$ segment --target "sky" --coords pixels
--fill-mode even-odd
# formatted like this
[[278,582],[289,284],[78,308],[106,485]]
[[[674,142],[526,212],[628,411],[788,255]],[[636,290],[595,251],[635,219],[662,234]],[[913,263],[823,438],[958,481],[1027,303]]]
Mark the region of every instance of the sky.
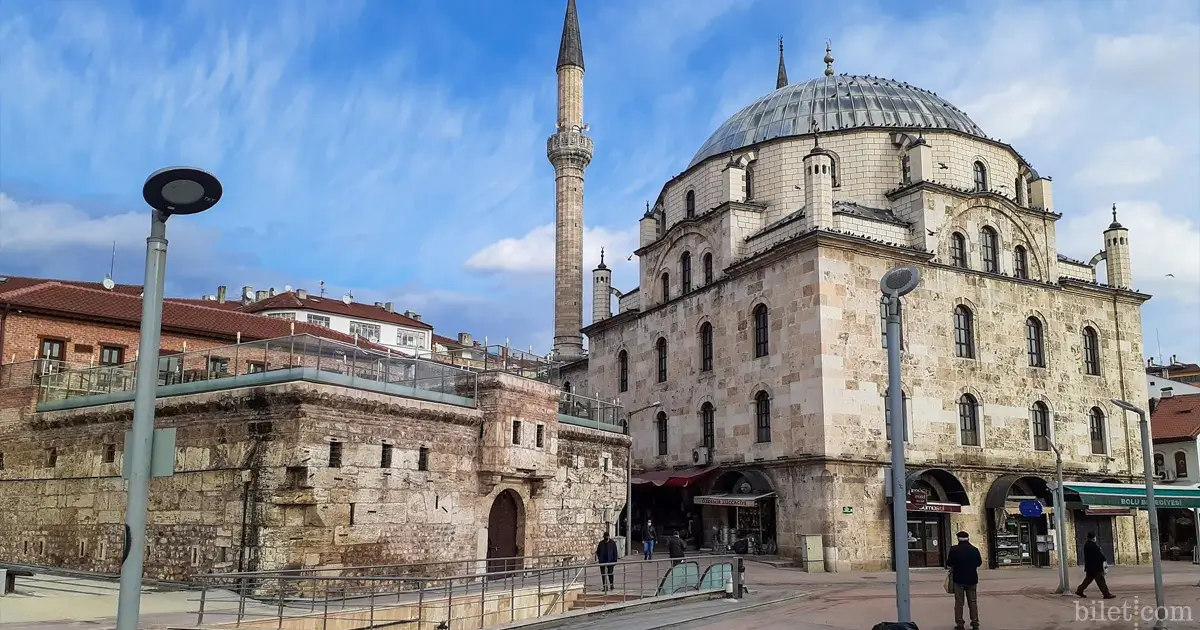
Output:
[[[554,175],[544,145],[555,124],[555,65],[566,0],[221,0],[139,1],[0,0],[0,273],[99,281],[111,268],[118,283],[141,283],[148,216],[139,191],[149,173],[166,165],[190,164],[217,174],[225,196],[212,211],[169,221],[168,294],[183,297],[215,293],[216,286],[320,290],[417,312],[446,337],[465,330],[479,339],[547,352],[552,338]],[[935,91],[965,111],[992,137],[1011,144],[1055,185],[1059,253],[1086,261],[1100,250],[1112,203],[1131,232],[1134,284],[1155,297],[1142,309],[1146,354],[1200,361],[1200,4],[1193,1],[963,2],[800,2],[785,0],[578,0],[585,59],[585,118],[596,146],[585,184],[585,271],[594,267],[603,246],[619,290],[636,284],[637,220],[668,179],[684,170],[696,150],[727,117],[774,88],[779,36],[785,41],[789,77],[795,82],[821,75],[826,41],[832,42],[836,71],[890,77]]]

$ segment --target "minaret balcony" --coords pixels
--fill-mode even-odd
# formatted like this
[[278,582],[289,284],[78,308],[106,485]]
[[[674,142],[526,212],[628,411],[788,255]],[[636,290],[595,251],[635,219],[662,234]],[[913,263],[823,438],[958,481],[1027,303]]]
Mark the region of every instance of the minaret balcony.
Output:
[[554,164],[575,162],[579,167],[586,167],[593,157],[593,140],[581,131],[573,129],[571,130],[561,131],[550,136],[547,141],[547,156],[550,162]]

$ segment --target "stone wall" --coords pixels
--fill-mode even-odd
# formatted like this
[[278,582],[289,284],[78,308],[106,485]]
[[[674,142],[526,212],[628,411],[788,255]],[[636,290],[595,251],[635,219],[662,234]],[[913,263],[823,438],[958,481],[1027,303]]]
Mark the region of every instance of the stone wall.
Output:
[[[235,570],[240,567],[250,569],[462,561],[487,555],[489,509],[499,493],[512,489],[521,499],[520,549],[525,555],[554,553],[588,558],[600,533],[624,506],[629,438],[621,435],[558,423],[556,391],[551,386],[507,374],[482,374],[478,410],[312,383],[293,383],[160,399],[156,426],[177,428],[175,476],[151,481],[147,576],[179,580],[200,572]],[[25,387],[23,399],[6,390],[0,415],[5,467],[0,472],[0,501],[13,508],[0,512],[0,559],[105,572],[119,570],[125,502],[120,470],[123,432],[131,426],[131,403],[56,412],[34,413]],[[511,445],[513,420],[521,421],[529,437],[520,445]],[[473,572],[475,565],[463,562],[437,569],[442,572]],[[543,426],[540,446],[533,428]],[[48,448],[57,449],[50,467]]]

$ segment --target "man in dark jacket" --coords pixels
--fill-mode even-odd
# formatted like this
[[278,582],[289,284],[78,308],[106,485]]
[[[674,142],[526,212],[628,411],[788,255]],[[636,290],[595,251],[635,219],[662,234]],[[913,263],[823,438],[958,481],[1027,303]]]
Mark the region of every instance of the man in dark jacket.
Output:
[[644,560],[652,560],[654,548],[656,541],[656,531],[651,521],[647,519],[645,526],[642,531],[643,539],[643,550]]
[[619,560],[619,551],[616,543],[606,531],[597,547],[596,552],[597,563],[600,565],[600,570],[602,581],[603,591],[613,590],[614,586],[614,566]]
[[968,607],[971,619],[971,628],[978,630],[979,624],[977,599],[978,569],[982,564],[980,551],[969,542],[969,534],[963,531],[957,533],[958,544],[949,550],[946,564],[951,574],[954,589],[955,603],[954,609],[956,630],[965,630],[965,621],[963,615],[964,599]]
[[1084,591],[1094,580],[1105,599],[1112,599],[1116,597],[1109,590],[1104,576],[1105,566],[1107,559],[1103,551],[1097,543],[1095,532],[1088,532],[1087,540],[1083,548],[1083,562],[1085,574],[1085,579],[1075,591],[1079,597],[1086,598]]
[[672,564],[678,564],[685,555],[685,545],[680,537],[680,533],[676,530],[666,541],[669,557],[675,560]]

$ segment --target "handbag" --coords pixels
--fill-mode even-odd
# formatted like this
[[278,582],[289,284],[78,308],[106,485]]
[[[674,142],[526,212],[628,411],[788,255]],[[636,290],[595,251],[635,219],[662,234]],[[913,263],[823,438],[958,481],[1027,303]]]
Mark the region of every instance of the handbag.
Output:
[[953,574],[952,570],[947,570],[944,582],[944,589],[947,594],[951,594],[955,593],[954,588]]

